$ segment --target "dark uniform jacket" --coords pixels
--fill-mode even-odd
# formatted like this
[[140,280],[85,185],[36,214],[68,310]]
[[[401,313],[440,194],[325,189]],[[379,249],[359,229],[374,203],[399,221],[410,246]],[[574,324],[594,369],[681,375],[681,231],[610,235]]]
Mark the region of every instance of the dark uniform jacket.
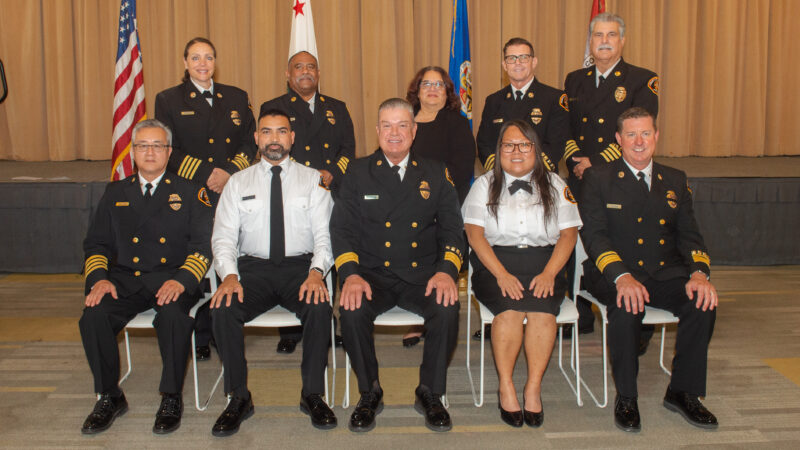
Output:
[[355,140],[353,124],[345,103],[329,96],[316,93],[314,114],[312,114],[308,105],[299,94],[290,89],[288,93],[263,103],[260,112],[274,108],[284,111],[290,116],[291,126],[296,135],[290,156],[297,162],[315,169],[329,171],[333,176],[332,189],[337,186],[348,165],[355,157]]
[[515,100],[511,84],[488,96],[483,111],[477,138],[477,143],[480,160],[486,170],[494,167],[495,152],[500,130],[504,122],[516,119],[529,120],[544,145],[542,157],[549,170],[555,170],[565,150],[576,146],[570,135],[567,97],[564,92],[541,83],[535,78],[521,100]]
[[[169,127],[173,135],[173,149],[168,166],[169,170],[184,178],[205,184],[214,168],[220,168],[231,174],[248,167],[252,161],[256,151],[254,139],[255,123],[246,92],[238,88],[218,83],[213,84],[213,106],[209,105],[191,81],[191,79],[179,85],[161,92],[156,96],[155,117]],[[212,200],[216,200],[217,195],[212,195]]]
[[463,226],[457,195],[452,182],[447,176],[444,163],[417,157],[411,152],[402,184],[397,180],[382,152],[378,150],[371,155],[352,162],[343,178],[338,198],[334,205],[330,227],[335,265],[343,282],[350,274],[358,274],[361,266],[379,272],[390,273],[411,284],[424,285],[437,272],[444,272],[456,279],[462,264]]
[[686,277],[698,270],[710,275],[710,260],[693,214],[692,198],[685,173],[679,170],[653,163],[651,191],[647,192],[622,158],[586,172],[583,191],[579,206],[583,226],[581,233],[583,243],[589,257],[612,286],[617,277],[628,272],[640,282],[650,279],[661,281],[679,277]]
[[211,255],[210,240],[212,228],[212,209],[204,187],[168,172],[164,175],[150,200],[145,200],[136,174],[108,185],[100,201],[84,243],[86,287],[87,294],[96,282],[106,279],[112,281],[120,296],[128,296],[144,288],[154,295],[166,280],[174,279],[183,285],[186,293],[194,293],[209,266]]
[[658,112],[658,95],[659,81],[657,73],[626,63],[622,58],[607,79],[600,87],[596,86],[596,67],[592,66],[574,71],[568,74],[565,81],[565,88],[569,103],[569,117],[572,136],[577,142],[577,146],[568,148],[564,155],[570,171],[577,164],[571,157],[589,157],[592,166],[599,166],[621,158],[622,154],[615,138],[617,118],[626,110],[632,107],[643,107],[655,116]]

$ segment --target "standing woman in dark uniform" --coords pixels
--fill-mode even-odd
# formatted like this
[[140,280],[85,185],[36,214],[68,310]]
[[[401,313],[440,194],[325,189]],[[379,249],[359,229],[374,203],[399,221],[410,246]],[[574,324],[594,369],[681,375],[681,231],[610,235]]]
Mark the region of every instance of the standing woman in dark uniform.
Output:
[[[156,96],[155,117],[169,127],[173,134],[173,150],[169,160],[168,169],[182,177],[205,184],[209,193],[208,201],[215,207],[221,193],[230,175],[249,166],[256,151],[254,140],[255,123],[246,92],[238,88],[213,82],[217,50],[207,38],[197,37],[187,42],[184,52],[185,73],[181,84],[163,91]],[[208,309],[205,305],[198,313],[196,329],[197,359],[204,360],[209,358],[210,323]]]

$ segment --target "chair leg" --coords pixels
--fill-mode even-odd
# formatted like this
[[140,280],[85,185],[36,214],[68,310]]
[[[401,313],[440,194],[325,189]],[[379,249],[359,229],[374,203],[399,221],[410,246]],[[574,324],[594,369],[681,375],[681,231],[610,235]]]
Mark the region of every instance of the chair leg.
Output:
[[471,311],[473,307],[471,295],[468,295],[467,310],[467,322],[466,331],[467,335],[466,352],[466,364],[467,374],[471,389],[474,405],[478,407],[482,406],[482,395],[480,401],[477,395],[471,369]]
[[346,356],[345,375],[345,392],[343,398],[342,407],[345,409],[349,407],[350,401],[350,387],[349,383],[350,377],[350,364],[349,355],[345,352]]
[[192,359],[194,383],[195,403],[196,409],[199,411],[204,411],[207,409],[211,399],[222,379],[224,372],[224,367],[221,371],[217,379],[210,392],[208,397],[202,405],[200,404],[199,391],[199,382],[197,369],[196,348],[195,335],[193,331],[191,339]]
[[575,382],[573,383],[570,376],[565,369],[563,365],[563,355],[562,351],[563,347],[563,326],[558,325],[558,362],[559,368],[571,389],[576,396],[576,401],[579,406],[583,406],[580,393],[580,369],[579,356],[577,348],[577,320],[573,324],[571,348],[570,354],[571,368],[575,377]]
[[[605,315],[601,319],[603,323],[602,327],[602,349],[603,371],[603,400],[601,403],[582,377],[579,377],[581,385],[585,388],[587,392],[598,407],[605,408],[608,403],[608,368],[607,366],[608,362],[607,349],[607,324]],[[574,329],[574,337],[578,334],[576,329]]]
[[130,374],[132,370],[131,358],[130,345],[129,333],[127,328],[125,328],[124,333],[127,364],[127,370],[125,374],[120,378],[119,383],[120,385],[127,379]]
[[665,336],[666,324],[662,324],[661,334],[660,355],[660,366],[665,373],[669,376],[671,376],[671,371],[665,366],[664,361]]
[[331,346],[332,372],[332,382],[330,385],[330,393],[329,395],[328,373],[327,366],[325,370],[325,401],[329,406],[333,407],[335,403],[335,392],[336,370],[336,353],[334,320],[331,317]]

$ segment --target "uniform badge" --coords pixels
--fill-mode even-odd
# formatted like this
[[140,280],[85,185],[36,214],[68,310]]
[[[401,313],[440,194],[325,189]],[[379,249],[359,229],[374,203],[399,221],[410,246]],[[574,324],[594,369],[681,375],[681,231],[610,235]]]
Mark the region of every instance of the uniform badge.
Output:
[[205,188],[205,186],[198,191],[198,200],[203,204],[209,207],[212,207],[209,197]]
[[650,90],[656,95],[658,95],[659,91],[659,80],[658,76],[654,76],[648,81],[647,85]]
[[129,202],[116,202],[115,205],[116,207],[129,206]]
[[559,99],[559,104],[565,111],[569,112],[568,102],[568,98],[566,94],[562,94]]
[[534,93],[532,92],[528,92],[527,96],[531,99],[534,98]]
[[506,98],[508,98],[506,99],[511,98],[511,93],[509,93],[511,92],[507,93]]
[[336,122],[335,119],[333,112],[329,110],[326,111],[326,116],[328,121],[331,125],[335,125]]
[[536,124],[537,126],[542,120],[542,113],[540,108],[533,108],[531,111],[530,116],[532,123]]
[[499,123],[503,123],[504,118],[497,118],[499,119],[494,119],[492,122],[496,124]]
[[450,174],[449,175],[449,171],[446,167],[445,170],[445,176],[448,182],[450,182],[450,184],[454,186],[454,182]]
[[241,119],[239,114],[237,110],[232,110],[230,114],[231,119],[233,123],[237,126],[241,126]]
[[576,204],[578,203],[575,199],[568,186],[565,186],[563,192],[564,198],[571,203]]
[[181,114],[182,116],[195,115],[195,111],[181,111]]
[[668,190],[666,194],[667,202],[669,206],[673,209],[676,209],[678,205],[677,200],[677,196],[675,192],[671,190]]
[[624,173],[623,171],[619,171],[618,173],[618,177],[620,178],[624,178]]
[[290,98],[291,103],[292,102],[295,102],[296,101],[296,97],[294,96]]
[[614,72],[614,75],[618,77],[621,76],[621,72],[618,70]]
[[197,94],[194,92],[192,92],[189,94],[190,98],[195,98]]
[[593,74],[593,70],[592,72],[591,70],[587,72],[586,76],[591,76]]
[[172,193],[174,194],[170,194],[169,199],[168,198],[169,205],[173,210],[177,211],[181,208],[182,204],[181,203],[182,199],[181,198],[177,193]]
[[618,87],[617,87],[614,93],[614,97],[617,102],[620,103],[626,98],[627,92],[625,88],[626,87],[620,86]]
[[218,98],[222,98],[223,97],[221,93],[218,92],[216,95]]
[[423,180],[420,184],[419,187],[419,191],[422,198],[426,200],[429,199],[430,195],[430,187],[428,182]]

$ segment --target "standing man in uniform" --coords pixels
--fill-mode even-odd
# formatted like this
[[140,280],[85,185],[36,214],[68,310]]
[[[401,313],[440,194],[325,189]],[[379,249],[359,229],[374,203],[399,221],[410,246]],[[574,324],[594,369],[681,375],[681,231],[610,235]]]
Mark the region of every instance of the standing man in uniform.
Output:
[[510,81],[509,85],[488,96],[486,100],[477,137],[477,145],[481,162],[487,171],[495,167],[494,155],[499,135],[499,131],[504,122],[515,119],[529,120],[543,142],[542,158],[550,171],[556,170],[558,164],[565,151],[574,148],[575,144],[570,137],[567,97],[562,91],[544,84],[534,77],[534,72],[538,63],[531,43],[523,38],[516,37],[511,39],[504,45],[502,66]]
[[[615,140],[616,122],[621,113],[634,106],[643,107],[656,118],[658,111],[659,79],[655,72],[629,64],[622,59],[622,52],[625,42],[625,23],[620,16],[610,13],[600,13],[591,20],[590,50],[595,64],[587,68],[579,69],[568,74],[565,81],[565,90],[568,96],[570,125],[573,138],[577,140],[577,146],[569,147],[564,155],[569,171],[568,184],[576,198],[581,198],[581,180],[587,170],[594,167],[600,167],[621,158],[622,154]],[[589,302],[581,298],[577,303],[579,314],[579,329],[581,333],[593,332],[594,317]],[[639,352],[644,353],[653,333],[653,326],[646,326]],[[575,270],[571,262],[568,267],[572,267],[570,274]]]
[[416,389],[415,409],[424,415],[426,426],[435,431],[446,431],[452,428],[450,417],[439,398],[446,392],[447,367],[457,341],[458,315],[459,308],[456,281],[462,264],[463,224],[456,191],[444,163],[415,157],[410,151],[416,131],[413,107],[404,99],[394,98],[385,101],[379,106],[377,131],[380,148],[371,155],[351,163],[341,185],[331,219],[331,237],[336,267],[343,282],[340,301],[340,316],[345,346],[357,377],[361,396],[350,418],[349,429],[357,432],[370,431],[375,425],[375,415],[381,412],[383,392],[379,381],[373,334],[375,317],[397,305],[424,317],[426,333],[419,385]]
[[608,307],[608,333],[614,379],[617,392],[614,415],[616,426],[624,431],[637,432],[641,427],[637,401],[638,344],[645,303],[667,310],[679,317],[675,354],[672,363],[672,375],[663,403],[667,409],[680,413],[690,424],[703,428],[718,428],[717,419],[697,399],[706,395],[707,352],[715,321],[715,309],[718,303],[717,293],[710,281],[710,261],[693,214],[691,192],[684,172],[652,162],[658,138],[654,115],[644,108],[634,107],[621,114],[617,120],[616,139],[623,157],[584,173],[585,188],[579,206],[584,225],[581,235],[592,265],[587,277],[593,282],[595,296]]
[[324,376],[330,340],[332,311],[329,294],[323,280],[333,262],[328,228],[332,205],[330,193],[319,185],[318,172],[288,159],[294,135],[287,113],[279,110],[265,110],[260,114],[256,139],[262,158],[258,164],[232,176],[220,200],[215,219],[212,242],[216,269],[223,281],[211,301],[214,333],[223,363],[226,392],[231,394],[231,400],[212,428],[212,435],[227,436],[237,432],[242,421],[254,413],[253,401],[247,386],[247,364],[245,359],[243,325],[278,304],[294,312],[304,325],[303,354],[301,366],[302,385],[300,409],[311,417],[312,426],[322,429],[334,428],[337,423],[335,415],[321,397],[325,390]]
[[156,330],[163,365],[159,389],[163,396],[152,431],[158,434],[169,433],[179,428],[183,409],[182,389],[194,320],[188,314],[201,295],[198,287],[209,266],[212,210],[205,188],[166,171],[171,151],[171,131],[154,118],[137,123],[132,132],[133,153],[137,173],[123,180],[110,183],[101,199],[85,240],[86,307],[79,322],[82,341],[94,379],[95,390],[101,396],[82,426],[83,434],[96,434],[109,428],[116,417],[125,413],[129,406],[119,385],[120,371],[119,353],[116,335],[139,313],[155,307],[156,314],[153,324]]
[[[320,73],[316,57],[307,52],[302,51],[290,57],[286,74],[288,86],[288,93],[261,104],[261,112],[271,109],[279,109],[288,112],[295,136],[291,151],[291,158],[298,163],[319,171],[321,183],[336,195],[338,185],[349,164],[355,157],[355,140],[353,124],[345,103],[334,98],[318,92]],[[281,338],[276,349],[280,353],[292,353],[302,336],[302,329],[298,327],[280,328]]]

